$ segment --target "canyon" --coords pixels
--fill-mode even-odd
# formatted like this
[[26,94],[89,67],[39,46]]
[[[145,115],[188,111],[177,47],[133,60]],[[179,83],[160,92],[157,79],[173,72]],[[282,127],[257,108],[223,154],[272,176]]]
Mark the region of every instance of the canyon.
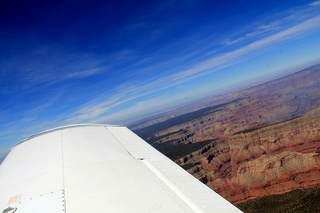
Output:
[[218,139],[207,145],[201,149],[181,158],[175,161],[182,166],[189,166],[188,171],[192,174],[231,202],[235,203],[239,203],[257,198],[275,194],[281,194],[299,188],[306,188],[320,185],[320,119],[317,117],[307,117],[297,118],[286,122],[282,122],[245,133],[236,134],[227,139]]
[[293,190],[319,186],[320,180],[320,64],[307,69],[252,87],[219,96],[207,98],[175,110],[154,117],[146,121],[135,124],[131,127],[137,134],[184,168],[198,179],[231,202],[236,204],[259,198],[277,194],[282,194]]

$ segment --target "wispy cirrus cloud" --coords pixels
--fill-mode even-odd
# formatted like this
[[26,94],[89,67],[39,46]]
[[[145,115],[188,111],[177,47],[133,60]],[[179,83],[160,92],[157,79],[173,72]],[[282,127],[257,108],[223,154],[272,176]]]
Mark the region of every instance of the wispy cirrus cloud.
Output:
[[[178,68],[177,64],[183,61],[192,60],[196,55],[204,52],[205,45],[210,45],[210,39],[214,41],[214,37],[205,38],[202,46],[196,41],[201,36],[192,37],[189,42],[183,43],[181,45],[188,43],[187,47],[176,57],[166,60],[158,60],[153,64],[153,55],[141,57],[141,55],[135,56],[139,52],[127,48],[112,52],[112,62],[119,64],[139,58],[133,65],[125,69],[131,70],[124,75],[120,72],[112,77],[121,79],[115,88],[96,91],[98,95],[93,96],[62,112],[53,119],[39,119],[33,123],[33,127],[29,132],[37,129],[50,128],[54,126],[83,122],[114,122],[123,120],[127,117],[150,112],[150,108],[156,108],[160,103],[169,105],[172,101],[165,103],[159,97],[146,102],[145,97],[185,83],[235,64],[260,54],[264,48],[274,44],[294,39],[309,31],[319,27],[320,19],[319,13],[309,7],[301,12],[295,14],[287,13],[280,18],[267,21],[261,21],[251,30],[242,32],[228,40],[220,41],[226,46],[233,46],[226,51],[215,51],[206,56],[187,64],[189,68]],[[23,57],[22,63],[12,60],[13,64],[18,63],[20,72],[16,76],[26,82],[29,87],[36,85],[49,85],[70,80],[86,78],[91,76],[102,75],[101,85],[107,84],[107,75],[103,75],[104,71],[118,72],[118,70],[104,65],[111,57],[92,55],[88,53],[81,53],[76,56],[68,50],[61,47],[49,46],[45,48],[40,48],[31,52],[30,56]],[[26,122],[34,120],[32,115],[36,115],[45,110],[49,111],[54,104],[61,100],[57,98],[48,99],[38,108],[31,109],[23,116]],[[139,24],[126,31],[136,31],[149,25]],[[164,55],[171,49],[164,47],[158,51],[162,54],[157,55]],[[141,76],[156,73],[164,73],[154,77],[140,78]],[[122,78],[130,76],[131,80],[122,82]],[[311,7],[318,6],[316,1]],[[66,83],[64,89],[70,89]],[[36,60],[28,60],[35,56]],[[179,45],[175,45],[176,49],[179,49]],[[126,104],[126,107],[119,107]],[[306,11],[311,11],[308,15]],[[156,36],[150,39],[154,40]]]
[[[81,121],[82,119],[105,120],[108,118],[102,115],[113,108],[120,105],[147,95],[173,87],[205,75],[248,59],[248,58],[256,56],[263,48],[271,45],[277,43],[294,39],[298,36],[302,36],[307,32],[313,29],[320,27],[320,16],[316,16],[296,25],[255,41],[247,45],[221,55],[215,56],[207,60],[201,62],[195,65],[190,69],[178,71],[170,75],[159,78],[148,83],[144,82],[130,87],[123,87],[105,101],[101,101],[101,99],[94,100],[89,104],[80,109],[75,115],[72,120],[75,122]],[[119,118],[120,120],[121,115],[126,115],[129,113],[120,112],[109,118]],[[128,112],[133,109],[128,109]],[[102,96],[105,97],[104,93]]]
[[314,6],[318,6],[320,1],[316,1],[308,5],[292,9],[267,17],[251,24],[247,26],[242,29],[236,34],[223,40],[222,44],[227,46],[236,45],[241,45],[249,43],[279,32],[283,31],[299,24],[318,15],[319,15],[319,9]]
[[190,77],[198,77],[199,75],[203,75],[208,72],[212,72],[218,69],[231,65],[252,56],[258,54],[257,51],[259,51],[264,47],[283,41],[287,41],[291,39],[295,39],[298,35],[301,36],[308,31],[320,27],[320,16],[317,16],[296,25],[292,27],[268,36],[254,42],[250,43],[247,45],[226,53],[222,55],[213,57],[194,66],[193,68],[179,72],[167,77],[161,81],[165,82],[176,81],[177,84],[182,82]]
[[24,72],[20,74],[20,78],[26,82],[28,82],[30,86],[40,84],[50,85],[58,83],[62,81],[74,79],[78,79],[96,75],[100,74],[106,70],[106,67],[96,67],[90,68],[96,64],[88,61],[84,61],[74,65],[66,64],[53,65],[40,63],[42,64],[38,67],[36,66],[24,69],[22,68]]
[[[73,19],[62,20],[58,15],[54,20],[66,21],[65,32],[61,34],[50,27],[43,33],[43,26],[47,26],[47,21],[39,25],[30,22],[30,28],[14,30],[7,28],[0,32],[0,46],[4,54],[0,54],[0,95],[3,102],[0,106],[1,127],[0,140],[0,148],[6,148],[31,134],[62,125],[86,122],[124,123],[133,118],[149,115],[155,111],[167,109],[173,105],[203,95],[216,90],[225,91],[217,82],[233,88],[234,79],[242,75],[250,75],[260,69],[262,57],[272,60],[271,54],[279,49],[279,57],[293,56],[293,60],[309,55],[320,53],[310,46],[316,34],[310,33],[319,28],[320,18],[319,10],[320,0],[304,6],[299,3],[287,3],[275,8],[259,8],[263,13],[229,10],[230,7],[214,8],[221,16],[212,15],[212,8],[203,10],[203,4],[193,0],[194,5],[187,5],[184,1],[173,4],[154,3],[133,8],[133,2],[125,8],[129,13],[122,11],[108,14],[90,15],[90,21],[97,20],[92,26],[86,25],[88,21],[74,23]],[[305,52],[289,55],[287,50],[296,50],[301,46]],[[285,7],[289,9],[266,17],[260,14],[272,13]],[[240,20],[231,20],[230,16],[244,18]],[[225,21],[231,21],[230,27],[225,25]],[[122,16],[118,22],[112,18]],[[305,38],[309,33],[311,42]],[[280,53],[282,47],[289,48],[284,51]],[[121,14],[130,14],[126,18]],[[23,32],[20,36],[16,36],[18,32]],[[70,30],[69,23],[73,26]],[[305,46],[300,41],[306,42]],[[251,70],[245,70],[248,66]],[[253,58],[258,60],[247,60]]]
[[243,44],[244,42],[249,43],[255,40],[260,38],[265,37],[276,32],[276,31],[280,30],[280,23],[279,21],[269,24],[265,25],[261,25],[255,28],[255,30],[249,32],[244,35],[234,39],[228,38],[222,41],[222,44],[228,46],[236,44]]
[[77,71],[72,72],[67,74],[61,78],[61,80],[74,79],[78,78],[82,78],[96,75],[101,73],[107,69],[100,67],[98,68],[94,68],[85,70]]
[[310,4],[310,6],[320,6],[320,0],[316,1]]
[[108,66],[101,65],[104,61],[92,54],[86,53],[75,53],[68,49],[59,45],[44,45],[39,42],[33,42],[25,41],[24,46],[18,47],[24,50],[22,51],[9,51],[6,57],[0,57],[0,67],[1,65],[0,77],[8,82],[13,81],[19,81],[20,84],[13,85],[8,85],[8,90],[0,92],[12,93],[13,92],[25,90],[30,88],[33,89],[39,85],[46,86],[51,85],[68,80],[86,78],[86,77],[98,75],[108,70]]

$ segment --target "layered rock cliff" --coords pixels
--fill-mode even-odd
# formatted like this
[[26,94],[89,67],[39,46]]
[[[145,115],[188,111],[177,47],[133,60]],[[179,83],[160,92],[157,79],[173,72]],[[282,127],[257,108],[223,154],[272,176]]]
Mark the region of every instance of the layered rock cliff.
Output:
[[257,198],[273,194],[280,194],[297,188],[310,187],[320,185],[320,121],[319,117],[311,117],[307,116],[249,131],[236,134],[227,139],[221,139],[213,142],[200,150],[189,154],[187,162],[184,157],[176,161],[178,164],[183,165],[190,164],[188,171],[230,201],[234,203],[238,203]]
[[212,188],[233,203],[239,203],[265,196],[284,193],[293,189],[316,186],[320,185],[320,161],[319,157],[320,149],[320,119],[320,64],[302,71],[253,87],[200,101],[197,105],[193,104],[189,108],[188,114],[186,108],[169,112],[153,119],[147,123],[143,123],[136,126],[138,134],[165,154],[175,160],[181,156],[176,162],[182,166],[204,183]]

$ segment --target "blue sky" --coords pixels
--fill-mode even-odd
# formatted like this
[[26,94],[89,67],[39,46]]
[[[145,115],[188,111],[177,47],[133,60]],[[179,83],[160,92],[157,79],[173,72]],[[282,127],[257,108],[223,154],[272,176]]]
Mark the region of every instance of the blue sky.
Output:
[[123,124],[206,96],[218,94],[255,84],[294,71],[316,64],[320,62],[320,1],[295,0],[287,1],[272,0],[268,1],[239,0],[209,1],[179,0],[151,1],[20,1],[5,0],[0,2],[0,117],[0,156],[7,152],[12,146],[28,136],[46,129],[68,124],[90,122]]

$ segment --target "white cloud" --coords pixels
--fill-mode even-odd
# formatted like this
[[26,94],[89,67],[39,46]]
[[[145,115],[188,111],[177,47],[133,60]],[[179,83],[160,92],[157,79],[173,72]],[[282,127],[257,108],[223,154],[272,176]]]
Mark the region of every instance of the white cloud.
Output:
[[100,67],[101,68],[96,68],[84,70],[80,71],[72,72],[68,74],[61,78],[62,79],[64,80],[69,79],[78,78],[82,78],[95,75],[99,74],[104,71],[104,69]]
[[[61,114],[53,120],[38,119],[35,121],[32,116],[38,114],[37,112],[48,109],[55,104],[59,99],[58,95],[48,100],[45,104],[41,105],[26,113],[19,122],[23,123],[24,129],[19,126],[16,121],[6,123],[5,131],[0,134],[1,138],[14,137],[15,138],[24,137],[28,134],[33,133],[60,125],[83,122],[108,122],[124,121],[125,119],[140,115],[142,113],[150,113],[165,105],[175,102],[174,98],[165,100],[158,98],[145,101],[141,101],[123,110],[111,113],[118,106],[151,94],[157,92],[173,87],[237,63],[259,54],[261,49],[273,44],[296,38],[313,29],[319,28],[320,24],[320,15],[307,18],[301,15],[289,15],[277,21],[257,25],[252,31],[247,32],[244,36],[233,39],[225,40],[225,45],[242,44],[246,41],[251,40],[244,46],[239,46],[234,50],[217,56],[218,52],[211,52],[212,57],[197,64],[189,69],[177,70],[173,73],[154,80],[152,79],[147,82],[138,81],[129,85],[120,84],[114,93],[107,91],[99,96],[84,104]],[[17,64],[22,66],[23,73],[19,73],[22,79],[29,82],[30,88],[35,84],[51,84],[67,80],[84,78],[90,76],[98,75],[109,69],[98,65],[109,59],[98,59],[94,56],[82,55],[76,58],[80,60],[69,62],[75,56],[67,54],[59,57],[52,63],[42,63],[43,60],[33,61],[28,63],[28,58],[20,63],[12,60],[12,64]],[[143,75],[145,73],[156,70],[163,70],[171,64],[177,64],[186,60],[203,51],[195,48],[193,49],[188,49],[187,53],[178,58],[174,58],[169,61],[164,61],[138,70],[134,70],[135,74]],[[129,50],[122,50],[116,55],[115,60],[122,61],[129,60],[134,53]],[[51,47],[31,56],[43,55],[53,51]],[[320,1],[315,1],[310,6],[320,6]],[[55,53],[66,52],[62,49],[55,49]],[[151,60],[153,58],[148,56],[145,61]],[[53,70],[58,72],[46,72],[46,70]],[[209,41],[205,40],[204,44],[208,45]],[[196,42],[190,41],[190,46],[194,47],[191,44]],[[18,132],[20,128],[24,132]],[[288,25],[283,26],[286,23],[291,23]],[[57,69],[63,67],[63,70]],[[110,112],[109,116],[105,115]]]
[[[104,94],[98,99],[93,100],[82,107],[70,117],[69,121],[80,122],[87,119],[99,121],[104,121],[105,117],[99,118],[101,115],[114,107],[153,93],[178,85],[207,74],[240,62],[258,54],[260,50],[267,46],[287,40],[296,38],[297,35],[302,35],[309,30],[316,28],[320,26],[320,16],[317,16],[302,23],[296,25],[288,29],[279,32],[249,44],[245,46],[219,56],[212,57],[212,58],[202,62],[190,69],[185,70],[169,75],[163,77],[150,82],[138,85],[130,85],[132,86],[124,85],[120,86],[117,92],[111,96],[108,96],[108,100],[102,100],[107,96]],[[144,111],[140,106],[136,108],[130,108],[112,115],[107,118],[112,120],[128,117]],[[151,102],[145,106],[152,106]]]
[[141,116],[141,114],[147,114],[159,110],[163,104],[163,100],[157,99],[151,99],[147,101],[142,101],[124,110],[113,113],[110,115],[104,116],[94,121],[94,122],[101,123],[118,123],[122,122],[126,120],[128,121],[139,116]]
[[316,1],[310,4],[310,6],[320,6],[320,0]]
[[238,34],[228,37],[221,43],[226,46],[237,45],[241,45],[245,43],[249,43],[254,41],[265,37],[285,30],[289,28],[297,25],[315,16],[319,15],[319,10],[313,7],[320,5],[319,1],[314,2],[309,5],[293,8],[268,17],[263,18],[249,25],[243,27]]
[[197,75],[205,72],[206,70],[214,68],[222,68],[218,66],[222,66],[225,67],[238,62],[235,60],[242,60],[250,54],[254,53],[262,48],[275,43],[281,42],[285,40],[294,39],[297,35],[301,35],[307,31],[316,28],[320,27],[320,15],[310,19],[306,21],[288,29],[282,31],[259,40],[237,49],[235,51],[229,52],[217,57],[214,57],[199,64],[188,70],[183,71],[168,77],[163,81],[168,81],[171,79],[178,80],[182,80],[188,77]]
[[101,65],[105,59],[99,58],[96,55],[88,53],[76,53],[58,45],[51,45],[49,44],[45,46],[39,41],[39,43],[25,44],[31,46],[25,52],[19,53],[9,53],[8,60],[6,60],[6,65],[0,75],[1,77],[14,76],[15,79],[23,82],[13,91],[20,90],[32,89],[36,86],[40,85],[45,86],[52,85],[65,80],[78,79],[100,74],[108,70],[109,67]]
[[[69,113],[65,119],[65,123],[77,123],[87,121],[98,121],[105,118],[103,114],[113,111],[111,110],[120,105],[153,93],[161,91],[171,87],[176,86],[207,74],[240,62],[258,54],[261,49],[270,45],[290,39],[294,39],[298,35],[302,35],[309,30],[316,28],[320,26],[320,16],[316,16],[296,25],[268,36],[263,37],[256,41],[230,52],[228,52],[222,55],[214,56],[207,60],[201,62],[189,69],[178,71],[170,75],[165,76],[149,82],[139,82],[139,84],[124,85],[120,85],[114,93],[102,93],[100,97],[96,98],[89,102],[79,107],[76,111]],[[65,76],[61,77],[66,79],[75,78],[80,78],[98,74],[103,72],[104,68],[99,68],[89,69],[77,72],[70,73]],[[267,25],[261,25],[256,31],[246,35],[247,37],[260,35],[271,31],[269,29],[277,29],[279,20]],[[136,108],[128,109],[128,111],[121,111],[109,117],[113,119],[138,114],[136,113],[145,111],[143,107],[140,106]],[[147,102],[144,106],[153,106],[151,102]]]

